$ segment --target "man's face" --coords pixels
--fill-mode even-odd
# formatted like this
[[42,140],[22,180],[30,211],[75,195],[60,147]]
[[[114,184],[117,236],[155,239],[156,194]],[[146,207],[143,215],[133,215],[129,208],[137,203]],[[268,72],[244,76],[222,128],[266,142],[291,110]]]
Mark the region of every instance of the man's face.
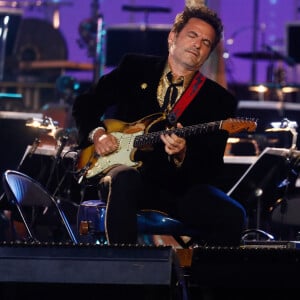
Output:
[[174,32],[170,32],[168,40],[169,42],[169,53],[170,59],[174,61],[174,63],[179,64],[183,67],[190,70],[198,70],[203,64],[209,56],[213,42],[215,38],[215,32],[212,26],[207,23],[206,22],[196,18],[191,18],[185,26],[177,36]]

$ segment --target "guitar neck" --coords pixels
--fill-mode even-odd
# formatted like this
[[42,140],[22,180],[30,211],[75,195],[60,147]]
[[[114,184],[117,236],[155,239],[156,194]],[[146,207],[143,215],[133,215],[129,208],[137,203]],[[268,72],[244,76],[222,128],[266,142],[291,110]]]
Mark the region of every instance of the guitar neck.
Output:
[[152,145],[157,143],[161,141],[160,136],[163,134],[171,134],[173,133],[181,137],[185,137],[197,135],[202,134],[200,133],[211,132],[220,129],[220,126],[222,121],[213,121],[215,122],[211,122],[202,124],[193,125],[182,128],[173,128],[168,130],[164,130],[153,132],[147,133],[142,135],[136,136],[134,141],[133,146],[137,148],[142,147],[148,145]]

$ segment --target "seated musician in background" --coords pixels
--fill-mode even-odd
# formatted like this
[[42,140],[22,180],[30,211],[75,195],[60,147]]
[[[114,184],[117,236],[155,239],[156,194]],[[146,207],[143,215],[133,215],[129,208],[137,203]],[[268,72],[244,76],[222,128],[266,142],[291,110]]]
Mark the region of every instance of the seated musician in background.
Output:
[[[231,246],[239,245],[246,221],[246,212],[240,203],[226,195],[217,184],[224,164],[223,157],[228,135],[228,131],[216,126],[206,130],[194,130],[188,127],[210,122],[218,126],[217,121],[234,117],[238,101],[222,86],[201,74],[200,69],[222,38],[223,24],[215,12],[204,6],[191,8],[186,7],[176,18],[168,37],[169,57],[158,57],[135,54],[127,54],[114,70],[100,78],[98,82],[85,93],[77,97],[73,105],[73,115],[79,134],[79,145],[84,151],[91,146],[99,156],[99,165],[93,167],[88,179],[98,185],[102,195],[107,202],[106,223],[107,237],[109,244],[124,243],[137,243],[137,211],[141,209],[156,209],[164,212],[197,230],[197,241],[206,245]],[[130,147],[130,140],[124,142],[121,138],[135,139],[134,132],[145,138]],[[148,132],[155,133],[153,138],[145,139]]]

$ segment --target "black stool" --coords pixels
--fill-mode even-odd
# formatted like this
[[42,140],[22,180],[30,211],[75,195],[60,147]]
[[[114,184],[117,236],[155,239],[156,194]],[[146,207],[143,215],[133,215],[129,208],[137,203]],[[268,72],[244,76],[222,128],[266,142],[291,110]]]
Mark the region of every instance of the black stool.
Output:
[[[163,240],[162,236],[170,236],[182,247],[186,247],[192,243],[192,237],[197,233],[194,229],[186,227],[183,223],[175,219],[160,211],[146,209],[148,210],[142,210],[137,213],[138,233],[138,243],[149,245],[157,243],[155,236],[159,236]],[[101,200],[89,200],[81,202],[78,212],[77,220],[78,236],[80,242],[84,242],[100,244],[107,243],[105,232],[105,225],[106,203]]]

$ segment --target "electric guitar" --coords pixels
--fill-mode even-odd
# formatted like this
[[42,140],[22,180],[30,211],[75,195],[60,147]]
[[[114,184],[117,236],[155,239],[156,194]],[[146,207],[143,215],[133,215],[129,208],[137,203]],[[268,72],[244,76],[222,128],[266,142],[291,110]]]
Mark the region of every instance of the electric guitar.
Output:
[[251,132],[255,131],[257,126],[256,121],[251,119],[231,118],[224,120],[205,123],[179,128],[174,128],[165,130],[150,132],[149,131],[154,125],[166,119],[165,115],[161,113],[157,113],[145,117],[133,123],[128,123],[114,119],[108,119],[104,121],[107,131],[115,136],[119,142],[119,146],[117,150],[108,155],[100,156],[94,151],[94,144],[80,151],[77,161],[77,170],[79,173],[79,182],[83,179],[92,179],[93,177],[103,175],[112,168],[121,164],[134,167],[138,167],[142,165],[142,161],[135,161],[134,158],[136,150],[147,150],[151,149],[151,145],[161,142],[160,135],[168,133],[169,134],[174,133],[179,136],[186,137],[219,130],[225,130],[231,134],[240,132],[244,130]]

